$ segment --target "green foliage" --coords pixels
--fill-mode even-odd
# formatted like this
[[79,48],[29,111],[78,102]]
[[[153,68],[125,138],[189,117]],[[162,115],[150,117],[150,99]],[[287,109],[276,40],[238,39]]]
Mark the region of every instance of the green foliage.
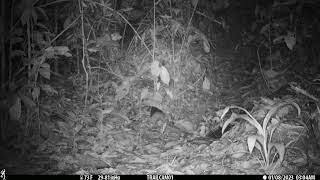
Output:
[[[305,21],[305,17],[301,17],[307,13],[303,11],[305,6],[310,6],[315,5],[318,1],[310,1],[306,2],[302,1],[292,1],[288,0],[280,3],[276,1],[272,4],[268,3],[264,3],[268,5],[261,5],[257,4],[255,8],[254,12],[256,19],[251,25],[247,32],[246,32],[243,40],[245,44],[258,46],[269,52],[266,58],[268,62],[271,60],[275,62],[281,58],[273,59],[271,58],[276,54],[281,53],[280,55],[294,54],[294,52],[300,51],[304,44],[305,40],[311,37],[310,31],[312,31],[317,27],[312,27],[313,22],[312,19]],[[286,45],[287,49],[284,48]]]
[[294,107],[298,110],[298,114],[300,117],[300,108],[294,101],[288,100],[289,101],[284,101],[274,105],[264,117],[262,125],[259,124],[258,120],[251,115],[247,110],[241,107],[237,106],[229,106],[225,108],[222,115],[221,114],[221,119],[223,119],[230,109],[238,109],[243,111],[247,114],[239,114],[233,113],[229,118],[224,124],[222,130],[222,134],[229,124],[237,119],[242,119],[248,122],[258,130],[256,135],[249,136],[247,140],[249,152],[252,153],[255,146],[259,150],[263,158],[265,163],[265,167],[268,167],[274,162],[270,161],[272,148],[276,149],[279,156],[279,162],[281,163],[284,158],[285,149],[285,145],[280,143],[272,143],[272,137],[275,130],[280,124],[280,122],[272,123],[272,118],[279,109],[285,106],[290,105]]

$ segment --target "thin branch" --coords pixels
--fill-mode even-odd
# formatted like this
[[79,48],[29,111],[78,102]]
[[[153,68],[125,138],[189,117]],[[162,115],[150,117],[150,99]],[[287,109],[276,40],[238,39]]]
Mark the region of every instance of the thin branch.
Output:
[[85,48],[86,44],[85,46],[86,40],[85,42],[84,26],[84,20],[83,11],[83,7],[81,3],[81,0],[78,1],[79,5],[79,8],[81,16],[81,23],[82,39],[82,65],[86,75],[86,86],[85,101],[85,105],[84,109],[86,109],[87,104],[88,92],[88,81],[89,77],[87,76],[89,76],[85,65],[85,56],[86,58],[85,52]]
[[115,10],[103,4],[96,2],[91,2],[93,3],[101,6],[115,13],[121,17],[132,29],[140,40],[147,50],[150,56],[152,56],[152,54],[150,50],[136,30],[132,25],[122,14]]
[[42,5],[36,6],[41,8],[44,7],[49,6],[54,4],[62,2],[67,2],[71,0],[57,0],[52,2],[50,2]]
[[71,23],[63,30],[54,38],[48,43],[51,44],[56,40],[67,30],[79,19],[81,15],[80,15]]
[[258,47],[256,52],[259,65],[260,72],[264,80],[266,85],[269,92],[271,92],[267,79],[266,80],[265,75],[262,68],[260,56],[259,51],[260,47],[263,42],[262,41]]

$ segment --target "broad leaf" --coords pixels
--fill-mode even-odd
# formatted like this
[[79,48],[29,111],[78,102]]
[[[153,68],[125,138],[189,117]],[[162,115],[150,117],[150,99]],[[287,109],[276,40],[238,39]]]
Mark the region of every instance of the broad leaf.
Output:
[[237,119],[243,119],[250,123],[252,125],[258,130],[258,134],[263,135],[264,133],[264,132],[261,126],[256,120],[251,118],[253,116],[249,117],[251,116],[244,114],[239,115],[234,113],[233,112],[229,119],[225,122],[222,128],[222,135],[224,131],[229,124],[233,121]]
[[223,111],[220,118],[223,119],[224,117],[230,109],[230,106],[227,106]]
[[274,143],[270,143],[269,146],[268,153],[270,156],[270,153],[273,147],[275,147],[277,151],[277,152],[279,155],[279,161],[282,162],[284,158],[285,152],[285,145],[283,144]]
[[206,91],[210,90],[210,82],[208,78],[206,76],[203,82],[203,85],[202,86],[203,90],[207,90]]
[[63,24],[63,28],[65,29],[71,24],[73,16],[72,18],[72,16],[68,16],[65,20]]
[[152,62],[151,67],[151,74],[156,77],[158,77],[160,75],[161,69],[159,66],[159,61],[156,60]]
[[58,93],[53,87],[48,84],[44,84],[42,85],[41,86],[41,90],[42,90],[47,93],[49,94],[53,94],[57,95]]
[[273,38],[273,43],[276,44],[282,42],[282,41],[285,37],[286,36],[281,36],[283,35],[279,36],[274,39]]
[[191,0],[193,6],[195,9],[198,3],[198,0]]
[[111,34],[111,38],[113,41],[117,41],[121,39],[123,37],[118,33],[120,32],[116,32]]
[[18,57],[25,56],[25,52],[21,50],[15,50],[10,53],[10,58]]
[[160,77],[163,83],[167,84],[168,86],[170,81],[170,76],[168,70],[163,66],[162,65],[160,73]]
[[175,98],[174,97],[174,96],[171,90],[167,88],[165,90],[167,94],[170,98],[171,99]]
[[34,108],[36,105],[32,99],[26,96],[21,94],[20,97],[22,101],[26,106],[30,108]]
[[9,112],[10,119],[13,120],[18,121],[20,119],[21,115],[21,100],[18,96],[18,98],[16,98],[16,100],[13,106],[10,107]]
[[32,89],[32,93],[31,93],[33,100],[39,99],[38,98],[40,94],[40,88],[39,87],[35,87],[33,88]]
[[149,93],[148,88],[143,88],[141,92],[141,96],[140,94],[141,98],[141,100],[142,100],[149,96]]
[[268,112],[263,121],[263,125],[262,127],[265,131],[267,127],[267,125],[273,115],[283,106],[287,105],[291,105],[296,108],[298,112],[298,116],[300,116],[300,112],[301,112],[299,105],[294,102],[289,100],[290,101],[286,101],[282,102],[275,106]]
[[269,28],[270,26],[270,24],[268,23],[266,24],[261,28],[260,33],[261,34],[265,33]]
[[10,41],[13,45],[18,43],[23,42],[23,38],[19,37],[14,37],[10,39]]
[[249,136],[247,140],[248,148],[250,153],[252,153],[253,149],[255,146],[256,140],[256,136]]
[[128,79],[124,79],[121,85],[117,87],[116,92],[116,100],[120,100],[128,94],[130,89],[131,84],[130,79],[131,78],[126,78]]
[[49,80],[50,80],[50,65],[48,63],[44,63],[40,65],[39,71],[40,75]]
[[160,82],[156,82],[156,91],[160,91],[159,90],[161,86],[161,83]]
[[69,48],[66,46],[55,46],[54,49],[56,54],[58,55],[62,55],[68,57],[72,57],[72,56],[69,52]]
[[228,120],[227,119],[223,125],[222,130],[222,134],[224,134],[224,131],[228,125],[232,122],[238,117],[237,114],[233,113],[232,113]]
[[206,53],[209,53],[210,51],[210,45],[208,41],[206,40],[204,40],[203,43],[203,48]]
[[289,49],[292,50],[296,43],[296,39],[293,33],[289,32],[284,38],[286,44]]

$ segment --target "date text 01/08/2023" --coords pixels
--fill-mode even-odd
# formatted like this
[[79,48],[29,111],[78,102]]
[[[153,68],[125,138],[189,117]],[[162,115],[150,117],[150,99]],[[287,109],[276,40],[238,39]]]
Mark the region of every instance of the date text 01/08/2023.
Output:
[[264,175],[263,178],[265,180],[315,180],[315,175]]

